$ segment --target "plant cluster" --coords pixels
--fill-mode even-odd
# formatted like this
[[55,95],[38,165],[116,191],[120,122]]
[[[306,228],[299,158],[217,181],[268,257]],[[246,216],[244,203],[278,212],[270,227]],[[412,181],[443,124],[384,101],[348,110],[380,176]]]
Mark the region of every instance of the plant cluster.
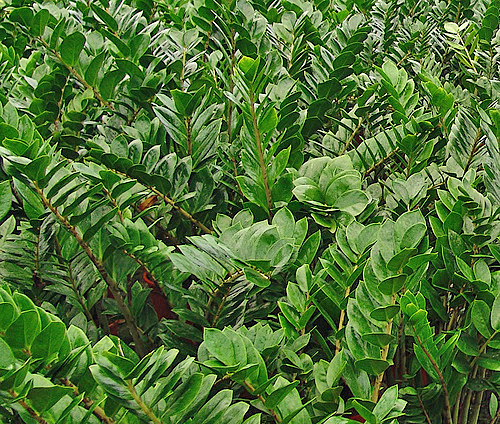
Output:
[[500,70],[499,0],[88,0],[0,0],[0,420],[5,423],[322,424],[385,423],[470,424],[498,422],[500,387]]

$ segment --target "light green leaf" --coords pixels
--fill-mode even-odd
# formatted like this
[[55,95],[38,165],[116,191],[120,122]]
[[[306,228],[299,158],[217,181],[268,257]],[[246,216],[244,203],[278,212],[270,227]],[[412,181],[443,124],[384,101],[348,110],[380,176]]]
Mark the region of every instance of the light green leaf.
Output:
[[500,331],[500,294],[499,297],[498,295],[493,303],[491,313],[491,325],[495,331]]
[[385,390],[380,399],[379,399],[372,412],[377,418],[380,422],[389,414],[396,404],[398,397],[398,387],[399,386],[395,385]]
[[12,193],[10,180],[0,182],[0,221],[4,218],[10,210],[12,202]]

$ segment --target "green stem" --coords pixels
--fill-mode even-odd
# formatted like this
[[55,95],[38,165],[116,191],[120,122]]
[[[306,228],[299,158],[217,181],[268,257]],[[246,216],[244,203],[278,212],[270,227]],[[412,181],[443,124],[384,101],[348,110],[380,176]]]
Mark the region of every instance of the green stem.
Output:
[[[94,405],[94,401],[89,398],[85,397],[81,400],[84,406],[87,410],[93,410],[93,414],[102,422],[106,424],[115,424],[116,421],[112,418],[108,417],[103,409],[99,406]],[[65,378],[61,378],[60,381],[64,386],[72,388],[75,396],[79,396],[79,390],[77,386],[73,384],[70,380]]]
[[131,380],[128,380],[128,388],[133,398],[138,405],[141,409],[148,417],[150,419],[152,423],[157,424],[162,424],[162,422],[144,402],[141,398],[137,393],[133,385]]
[[345,144],[342,150],[339,154],[339,155],[343,155],[346,152],[354,138],[357,133],[361,127],[364,120],[363,116],[359,121],[356,127]]
[[[372,397],[372,401],[375,403],[378,401],[381,384],[384,376],[384,371],[377,376],[374,386]],[[385,361],[387,360],[388,352],[390,347],[390,343],[382,348],[381,360]],[[393,317],[388,322],[386,328],[386,333],[391,335],[392,331]],[[391,301],[391,305],[394,305],[396,300],[396,294],[393,294]]]
[[152,191],[164,200],[167,204],[171,205],[173,209],[180,213],[183,216],[189,220],[197,227],[207,234],[212,234],[212,231],[202,223],[196,219],[189,213],[179,206],[171,199],[160,191],[153,187],[147,187]]
[[145,356],[147,350],[145,345],[140,336],[139,331],[134,318],[129,308],[126,304],[120,288],[118,284],[109,274],[106,270],[101,260],[97,258],[87,243],[83,239],[77,228],[70,224],[66,218],[60,214],[57,208],[53,206],[50,200],[44,194],[43,192],[35,181],[34,186],[44,206],[50,210],[55,215],[58,220],[74,237],[78,244],[87,255],[96,268],[107,285],[121,312],[131,335],[134,341],[136,350],[140,357]]
[[[30,406],[28,405],[24,399],[18,399],[17,401],[28,413],[32,418],[35,421],[40,424],[49,424],[45,419]],[[17,394],[12,390],[8,390],[9,394],[14,398],[16,398]]]
[[[479,351],[479,355],[476,356],[471,363],[471,366],[475,366],[479,358],[485,351],[489,343],[500,331],[500,330],[495,330],[489,338],[484,342]],[[476,370],[474,374],[474,378],[477,373],[477,367]]]
[[[484,389],[476,394],[476,398],[471,420],[470,423],[473,424],[477,424],[481,407],[483,397],[484,393]],[[481,378],[485,379],[484,378],[486,374],[486,369],[483,368],[481,371]]]
[[270,188],[269,187],[267,171],[262,148],[261,135],[258,126],[256,114],[255,109],[254,98],[254,94],[252,90],[250,93],[250,109],[254,132],[255,137],[257,146],[259,162],[263,179],[265,194],[269,211],[269,217],[271,218],[272,201]]
[[[268,410],[270,414],[278,424],[282,423],[282,419],[281,419],[276,411],[272,409],[268,409]],[[252,395],[255,390],[255,389],[251,384],[246,381],[243,382],[243,383],[250,393]],[[259,395],[256,395],[265,407],[265,399],[261,394],[257,394]]]
[[68,70],[86,89],[92,90],[95,96],[99,101],[101,105],[113,110],[113,106],[103,98],[97,89],[89,84],[72,66],[66,64],[60,55],[56,50],[50,48],[49,44],[44,40],[40,36],[38,39]]
[[[343,327],[344,323],[345,315],[346,311],[347,310],[343,309],[340,312],[339,323],[337,331],[337,333],[341,331]],[[335,355],[340,352],[341,346],[341,340],[339,339],[338,338],[336,342]],[[348,297],[350,293],[350,285],[346,290],[344,295],[344,299]]]
[[422,349],[424,353],[428,358],[437,374],[443,389],[445,400],[445,410],[448,424],[454,424],[453,418],[452,416],[448,389],[442,373],[435,361],[429,353],[423,344],[420,338],[416,333],[414,328],[415,333],[415,337],[418,343]]

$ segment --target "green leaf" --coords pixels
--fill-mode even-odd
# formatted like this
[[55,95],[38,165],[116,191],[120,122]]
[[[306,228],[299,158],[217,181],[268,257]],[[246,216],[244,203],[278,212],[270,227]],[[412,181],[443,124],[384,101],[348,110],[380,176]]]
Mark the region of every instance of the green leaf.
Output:
[[95,56],[92,60],[88,66],[85,71],[85,79],[88,84],[95,87],[97,85],[98,75],[102,68],[103,63],[106,56],[105,52],[102,52]]
[[191,100],[192,98],[192,94],[176,89],[175,90],[171,90],[172,100],[173,98],[177,111],[183,116],[187,115],[186,114],[186,108]]
[[216,424],[225,411],[231,403],[233,394],[232,390],[225,389],[220,391],[211,398],[199,411],[193,418],[190,424]]
[[377,419],[373,413],[367,408],[355,399],[352,403],[352,404],[358,413],[370,424],[375,424],[377,423]]
[[298,285],[290,282],[288,283],[286,291],[288,299],[298,312],[303,313],[306,308],[306,296],[301,290]]
[[255,414],[250,417],[246,420],[245,420],[243,424],[261,424],[261,414],[259,413],[260,414]]
[[321,233],[319,229],[318,231],[309,236],[301,247],[298,254],[297,262],[301,265],[305,264],[309,265],[313,260],[319,247],[321,240]]
[[261,134],[264,134],[276,128],[278,121],[278,117],[277,113],[275,109],[271,107],[271,108],[267,110],[265,115],[261,118],[258,121],[258,127]]
[[[81,394],[73,398],[71,402],[64,410],[58,418],[55,424],[63,424],[67,422],[68,422],[68,418],[71,414],[72,411],[77,408],[77,407],[83,400],[85,396],[85,393],[81,393]],[[87,412],[91,412],[95,409],[91,406]],[[84,423],[87,421],[84,417],[81,422]]]
[[[482,300],[475,300],[472,304],[471,311],[471,316],[472,322],[476,328],[483,337],[488,338],[492,335],[492,331],[490,325],[490,309],[486,302]],[[496,324],[496,317],[495,322]]]
[[73,392],[73,388],[62,386],[55,386],[41,387],[35,387],[31,389],[28,393],[27,397],[30,401],[36,411],[41,412],[47,411],[49,409],[65,396]]
[[234,350],[233,344],[229,338],[220,330],[213,328],[204,328],[204,343],[211,354],[224,364],[227,365],[234,365],[238,364]]
[[445,24],[444,22],[444,27],[445,31],[446,31],[453,34],[458,34],[459,32],[459,27],[456,23],[452,22],[446,22]]
[[131,52],[129,47],[119,38],[109,31],[104,28],[101,28],[100,32],[114,44],[118,49],[121,54],[125,57],[126,57],[130,56]]
[[362,340],[366,341],[371,344],[381,347],[383,347],[393,342],[395,338],[392,334],[383,333],[377,332],[373,332],[375,333],[366,333],[361,336]]
[[79,32],[75,32],[64,38],[59,48],[61,57],[65,64],[71,66],[76,66],[79,62],[79,56],[82,51],[86,41],[85,36]]
[[125,75],[123,71],[119,69],[113,70],[106,73],[103,77],[99,85],[99,91],[101,95],[104,100],[108,100],[112,97],[116,87],[118,83],[122,80]]
[[344,356],[343,351],[339,351],[341,352],[337,353],[328,366],[326,377],[326,382],[327,386],[332,387],[336,385],[340,379],[347,362]]
[[370,312],[370,317],[376,320],[381,321],[388,321],[392,318],[398,313],[400,309],[399,305],[390,305],[381,307],[375,309]]
[[243,269],[245,274],[245,278],[250,282],[254,284],[259,287],[264,288],[269,286],[271,282],[271,280],[262,274],[258,272],[251,268],[245,267]]
[[231,405],[226,411],[217,424],[242,424],[244,417],[250,406],[250,405],[245,402],[238,402],[238,403]]
[[500,331],[500,295],[498,295],[493,303],[491,311],[491,324],[492,328],[496,331]]
[[296,270],[296,279],[299,286],[303,292],[307,292],[311,290],[313,285],[313,277],[310,268],[308,264],[305,264],[301,266]]
[[54,354],[58,352],[63,342],[66,331],[65,325],[61,322],[57,321],[53,321],[46,326],[36,337],[33,342],[31,350],[33,358],[38,359],[50,358]]
[[36,310],[27,310],[22,312],[16,320],[10,325],[5,334],[5,339],[11,348],[18,349],[29,349],[33,341],[40,331],[41,324],[39,315]]
[[275,390],[269,395],[266,397],[265,406],[269,409],[275,409],[283,399],[297,387],[300,381],[295,381],[290,383]]
[[365,209],[368,204],[370,200],[367,194],[360,190],[350,190],[341,194],[336,200],[333,206],[344,212],[346,212],[354,216],[358,215]]
[[102,9],[94,3],[90,3],[92,4],[90,5],[92,10],[102,22],[103,22],[115,33],[118,29],[118,25],[115,19],[104,10]]
[[409,261],[412,256],[417,252],[417,249],[411,248],[405,248],[399,252],[391,258],[387,264],[387,268],[392,271],[397,272],[401,271],[404,267]]
[[110,371],[97,365],[91,365],[89,368],[92,374],[92,376],[104,391],[108,393],[118,400],[119,400],[121,404],[128,407],[133,410],[138,408],[129,391],[124,381],[119,377],[115,375]]
[[494,371],[500,371],[500,360],[497,359],[492,357],[488,358],[489,357],[482,357],[478,359],[477,364],[479,366],[486,369]]
[[387,61],[383,64],[382,69],[392,85],[392,86],[396,87],[398,83],[399,77],[399,72],[396,66],[391,60]]
[[360,368],[360,369],[365,371],[371,375],[378,375],[385,371],[390,365],[388,361],[380,359],[374,358],[364,358],[356,361],[355,366]]
[[[10,180],[0,182],[0,220],[2,220],[9,212],[11,208],[12,200],[12,195],[11,184]],[[1,324],[0,327],[1,330]]]
[[0,370],[5,370],[9,369],[14,365],[16,361],[14,356],[8,344],[1,338],[0,339]]
[[385,390],[381,397],[376,404],[372,412],[375,416],[380,422],[388,415],[395,406],[398,399],[398,387],[399,386],[395,385]]
[[400,274],[395,276],[389,277],[383,280],[378,286],[379,290],[384,294],[388,295],[392,295],[400,290],[404,285],[406,281],[407,275],[405,274]]
[[117,214],[118,208],[114,208],[105,214],[94,224],[84,233],[83,238],[84,241],[87,242],[106,224],[110,222],[113,217]]
[[27,27],[31,27],[34,18],[32,9],[28,7],[15,7],[10,14],[9,18],[13,22],[18,22],[22,24]]
[[201,388],[203,379],[203,375],[200,373],[193,374],[179,386],[175,390],[172,395],[168,399],[164,414],[162,417],[164,420],[171,416],[177,415],[188,408],[195,399]]
[[38,37],[43,35],[46,26],[48,22],[50,17],[50,12],[46,9],[41,9],[34,15],[30,30],[34,37]]
[[495,417],[496,414],[498,410],[498,399],[496,394],[492,393],[490,397],[489,406],[489,412],[491,417]]
[[16,317],[16,310],[13,304],[6,302],[1,302],[0,305],[0,332],[5,332],[5,331],[10,325],[13,322]]
[[46,155],[42,155],[44,156],[40,156],[26,165],[24,169],[24,173],[33,181],[38,181],[44,177],[46,172],[46,169],[50,162],[50,157]]

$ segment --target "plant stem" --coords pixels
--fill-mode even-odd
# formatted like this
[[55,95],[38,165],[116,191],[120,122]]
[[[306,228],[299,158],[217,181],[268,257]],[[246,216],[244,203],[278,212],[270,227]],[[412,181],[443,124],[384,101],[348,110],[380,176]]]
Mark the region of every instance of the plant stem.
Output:
[[475,155],[479,150],[481,146],[480,141],[481,136],[482,132],[481,127],[478,127],[476,134],[470,154],[468,158],[468,160],[464,169],[464,173],[466,173],[469,167],[470,166]]
[[[103,409],[99,406],[95,406],[93,401],[85,396],[82,401],[86,409],[91,410],[89,409],[93,408],[93,414],[102,422],[106,424],[114,424],[116,421],[112,418],[108,417]],[[63,385],[72,388],[75,395],[78,396],[79,394],[79,390],[77,386],[72,383],[69,379],[64,378],[60,379],[60,380]]]
[[128,380],[128,389],[136,403],[138,404],[141,409],[148,417],[151,421],[152,423],[157,424],[162,424],[162,422],[144,402],[141,398],[137,393],[133,385],[131,380]]
[[367,170],[365,171],[364,176],[365,178],[372,172],[382,165],[399,151],[399,148],[397,148],[391,152],[385,157],[380,160],[372,166]]
[[421,406],[423,412],[425,417],[428,424],[432,424],[432,423],[425,407],[421,398],[420,394],[417,391],[417,397]]
[[116,208],[118,217],[119,217],[121,223],[125,222],[124,221],[123,215],[121,210],[116,200],[112,197],[111,192],[104,187],[103,186],[103,190],[105,194],[106,194],[112,205]]
[[49,44],[44,40],[40,36],[38,39],[68,70],[86,89],[92,90],[95,96],[102,106],[105,106],[113,110],[113,106],[108,102],[102,98],[101,94],[97,90],[97,89],[88,84],[86,80],[71,66],[66,64],[60,55],[56,50],[50,48]]
[[268,181],[267,171],[262,148],[261,135],[258,126],[256,114],[255,112],[254,95],[253,90],[250,93],[250,109],[254,132],[255,137],[257,146],[259,162],[263,179],[265,194],[269,211],[269,217],[271,218],[272,201],[271,194]]
[[459,422],[459,416],[461,400],[462,392],[463,388],[462,390],[461,388],[457,396],[457,400],[455,404],[454,412],[453,416],[454,422],[458,424]]
[[50,200],[44,194],[43,192],[35,181],[34,185],[37,192],[45,207],[49,209],[55,215],[58,220],[74,237],[78,244],[87,255],[96,268],[103,279],[106,283],[122,314],[131,335],[134,341],[136,350],[140,357],[145,356],[147,350],[145,345],[140,336],[139,331],[134,318],[129,308],[126,304],[123,297],[122,292],[117,283],[107,272],[101,260],[97,258],[89,246],[83,239],[81,235],[75,226],[71,225],[65,217],[61,215],[57,208],[53,206]]
[[[24,399],[20,399],[16,401],[29,413],[29,414],[34,420],[35,421],[40,424],[49,424],[45,419],[30,406],[28,405]],[[12,390],[8,390],[9,394],[14,398],[16,398],[17,394]]]
[[[475,403],[472,415],[472,419],[470,421],[471,424],[477,424],[481,407],[483,397],[484,393],[484,390],[480,391],[476,395]],[[481,378],[485,379],[484,378],[486,374],[486,369],[483,368],[481,371]]]
[[147,187],[152,191],[160,197],[167,203],[172,206],[172,208],[178,212],[183,216],[189,220],[197,227],[207,234],[212,234],[212,231],[202,223],[196,219],[190,214],[182,208],[175,203],[174,201],[164,194],[160,192],[160,191],[153,187]]
[[[73,273],[72,265],[70,260],[67,261],[68,276],[68,280],[71,282],[72,288],[85,315],[88,321],[92,321],[99,328],[98,322],[94,318],[87,307],[85,301],[77,287],[76,280]],[[64,264],[65,259],[63,258],[60,244],[56,238],[55,243],[55,247],[57,254],[59,258],[59,263]]]
[[[479,358],[485,351],[490,341],[500,332],[499,330],[495,330],[489,338],[484,342],[480,348],[479,353],[480,354],[476,356],[471,363],[471,366],[475,366]],[[476,376],[477,372],[477,366],[476,368],[473,377],[473,378]]]
[[[268,409],[268,410],[270,414],[278,424],[280,424],[282,421],[278,414],[275,410],[271,409]],[[255,391],[255,389],[251,384],[246,381],[242,382],[252,395],[254,391]],[[261,394],[257,394],[259,395],[256,395],[265,407],[265,399]]]
[[[339,322],[337,333],[342,330],[344,322],[346,310],[342,309],[340,313]],[[335,354],[340,353],[341,343],[340,339],[337,339],[336,344]],[[350,286],[346,289],[344,297],[345,299],[350,293]]]
[[453,418],[452,416],[448,390],[444,377],[441,371],[435,361],[429,353],[423,344],[419,336],[415,333],[415,337],[418,343],[422,349],[424,353],[428,358],[437,374],[443,389],[445,400],[445,410],[448,424],[454,424]]
[[[384,375],[384,371],[377,376],[375,382],[372,396],[372,400],[375,404],[378,401],[381,385]],[[390,346],[390,343],[382,348],[381,359],[386,362]],[[388,322],[386,328],[386,334],[391,335],[392,331],[393,317]],[[391,305],[394,305],[396,300],[396,294],[394,293],[391,300]]]
[[339,155],[343,155],[347,150],[361,126],[364,120],[363,116],[359,121],[356,127],[345,144]]

